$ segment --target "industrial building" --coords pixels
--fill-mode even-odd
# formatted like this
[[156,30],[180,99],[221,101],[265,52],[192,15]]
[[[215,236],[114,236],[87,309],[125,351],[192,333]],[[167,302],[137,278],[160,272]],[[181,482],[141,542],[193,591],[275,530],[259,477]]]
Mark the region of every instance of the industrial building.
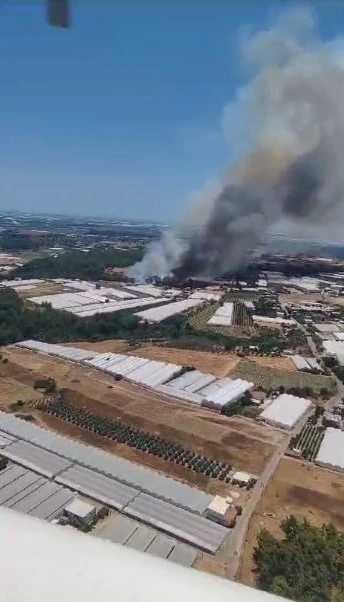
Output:
[[236,471],[232,476],[232,483],[235,484],[243,485],[247,487],[248,486],[252,483],[256,482],[256,477],[248,473],[241,471]]
[[260,419],[273,426],[287,429],[291,429],[308,413],[312,406],[312,402],[310,399],[302,398],[286,394],[281,394],[274,400],[268,406],[260,415]]
[[324,437],[315,460],[319,465],[343,472],[344,470],[344,432],[335,428],[329,427],[325,431]]
[[233,505],[233,499],[230,497],[225,498],[221,496],[217,495],[213,499],[207,509],[205,515],[210,519],[223,525],[227,526],[231,526],[235,520],[236,515],[236,511]]

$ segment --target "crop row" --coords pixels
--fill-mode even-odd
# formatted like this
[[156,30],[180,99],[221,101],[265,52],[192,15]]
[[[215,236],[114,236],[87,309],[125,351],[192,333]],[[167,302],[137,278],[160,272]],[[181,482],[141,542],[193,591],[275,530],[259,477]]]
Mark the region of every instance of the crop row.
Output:
[[321,427],[315,426],[309,423],[307,423],[303,428],[300,434],[296,437],[292,439],[290,445],[292,448],[296,448],[300,450],[303,457],[309,461],[313,461],[316,457],[318,453],[320,446],[324,436],[324,429]]
[[226,463],[215,460],[199,454],[193,450],[184,447],[179,444],[130,426],[120,421],[103,416],[95,414],[83,408],[78,408],[61,399],[49,403],[45,402],[37,403],[37,409],[82,428],[92,433],[105,437],[109,440],[124,444],[150,454],[205,475],[205,476],[229,483],[232,466]]
[[234,305],[233,320],[233,325],[238,326],[248,326],[252,327],[253,325],[253,321],[251,316],[249,312],[243,303],[237,301]]

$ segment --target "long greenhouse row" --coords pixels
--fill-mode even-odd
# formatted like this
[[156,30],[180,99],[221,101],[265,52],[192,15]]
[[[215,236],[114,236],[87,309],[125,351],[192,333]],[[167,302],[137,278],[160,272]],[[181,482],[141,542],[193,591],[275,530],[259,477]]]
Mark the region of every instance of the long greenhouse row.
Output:
[[237,401],[246,392],[254,387],[253,383],[240,378],[232,379],[228,377],[217,379],[213,376],[196,370],[184,368],[180,365],[148,359],[131,355],[108,353],[98,353],[77,348],[51,344],[29,340],[17,343],[18,346],[35,351],[82,363],[112,376],[124,378],[130,382],[152,388],[171,397],[179,399],[186,402],[213,408],[220,409]]

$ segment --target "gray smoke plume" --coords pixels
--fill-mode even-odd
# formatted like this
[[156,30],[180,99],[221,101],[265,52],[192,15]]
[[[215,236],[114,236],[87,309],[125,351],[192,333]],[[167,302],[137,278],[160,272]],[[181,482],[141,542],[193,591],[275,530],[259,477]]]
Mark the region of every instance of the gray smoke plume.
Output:
[[246,31],[242,37],[242,55],[248,68],[253,70],[253,78],[247,86],[239,91],[237,101],[225,109],[223,120],[229,144],[240,151],[241,157],[219,180],[209,196],[202,199],[180,226],[149,247],[142,261],[130,269],[130,276],[142,280],[155,276],[163,277],[172,273],[184,278],[191,276],[210,275],[214,276],[236,269],[247,261],[262,237],[273,224],[285,219],[299,227],[317,226],[329,230],[332,223],[344,223],[344,49],[344,45],[324,44],[316,38],[313,14],[308,9],[285,13],[273,28],[251,35]]

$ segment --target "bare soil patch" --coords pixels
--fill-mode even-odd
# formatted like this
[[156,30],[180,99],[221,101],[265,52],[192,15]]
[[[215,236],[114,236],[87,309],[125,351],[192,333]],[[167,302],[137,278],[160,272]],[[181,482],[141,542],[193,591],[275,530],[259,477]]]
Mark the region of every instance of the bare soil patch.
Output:
[[212,374],[220,378],[228,375],[228,373],[236,367],[240,360],[237,356],[229,354],[219,354],[208,352],[197,351],[163,347],[161,346],[145,345],[132,352],[135,355],[150,359],[173,363],[184,366],[192,366],[200,371]]
[[20,400],[25,403],[26,402],[41,398],[42,397],[41,393],[40,393],[31,387],[24,384],[15,379],[8,377],[0,377],[0,409],[8,409],[10,405]]
[[249,527],[238,577],[239,581],[249,585],[254,585],[253,559],[252,558],[257,536],[262,528],[266,528],[277,537],[281,537],[280,522],[287,516],[293,514],[299,519],[305,518],[317,526],[330,522],[340,529],[344,531],[344,475],[290,458],[283,458],[274,476],[266,488],[253,516]]
[[[89,342],[81,341],[83,342],[66,343],[65,346],[74,347],[80,348],[97,352],[102,353],[123,353],[130,352],[128,341],[124,340],[116,339],[107,340],[96,342]],[[132,349],[132,354],[137,354]]]

